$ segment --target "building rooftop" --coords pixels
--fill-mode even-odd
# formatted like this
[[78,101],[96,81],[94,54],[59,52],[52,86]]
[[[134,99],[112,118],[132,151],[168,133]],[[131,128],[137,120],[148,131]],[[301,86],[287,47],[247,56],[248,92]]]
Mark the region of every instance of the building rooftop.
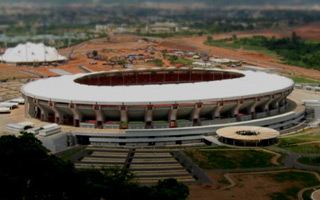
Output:
[[252,126],[231,126],[233,127],[228,127],[222,128],[217,130],[217,135],[220,137],[237,140],[246,141],[257,141],[276,138],[281,134],[279,132],[273,129],[264,127]]

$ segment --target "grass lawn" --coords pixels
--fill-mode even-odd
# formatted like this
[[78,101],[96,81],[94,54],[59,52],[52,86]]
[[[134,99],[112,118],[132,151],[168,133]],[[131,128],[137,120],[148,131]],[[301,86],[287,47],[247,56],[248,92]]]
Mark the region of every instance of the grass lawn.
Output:
[[288,77],[290,78],[296,83],[311,83],[320,84],[320,80],[316,80],[303,77]]
[[320,156],[316,157],[300,157],[298,160],[299,162],[305,164],[309,165],[320,166]]
[[[293,152],[300,153],[320,153],[320,130],[318,129],[312,129],[314,130],[309,130],[305,132],[302,132],[298,134],[292,136],[284,137],[280,138],[279,142],[278,147],[286,149]],[[302,144],[302,143],[306,143],[307,144]]]
[[225,48],[234,49],[242,49],[246,50],[259,52],[273,57],[278,57],[276,53],[272,51],[267,49],[267,48],[257,46],[241,44],[239,42],[235,42],[222,40],[210,40],[212,41],[207,41],[203,44],[205,44],[209,46],[213,46]]
[[187,66],[192,64],[193,62],[194,61],[185,58],[179,57],[175,60],[170,60],[171,64],[179,64],[186,65]]
[[281,172],[273,174],[270,175],[276,180],[276,181],[282,183],[280,182],[292,181],[296,181],[302,184],[303,187],[309,187],[314,186],[320,183],[314,175],[310,173],[295,171],[284,171],[286,172]]
[[304,153],[308,154],[308,153],[312,154],[316,153],[320,153],[320,143],[314,143],[312,144],[296,145],[294,145],[283,148],[293,152],[298,153]]
[[163,61],[160,59],[153,59],[155,60],[151,60],[147,63],[150,63],[158,67],[162,67],[163,65]]
[[273,156],[272,154],[265,152],[254,150],[221,150],[199,149],[191,149],[184,152],[196,163],[202,168],[207,169],[229,169],[252,168],[257,168],[270,167],[274,166],[270,161]]
[[296,184],[292,186],[285,190],[286,191],[273,193],[270,196],[272,200],[285,200],[296,199],[299,191],[304,188],[314,186],[320,184],[320,183],[314,175],[309,173],[293,171],[288,171],[290,172],[281,172],[274,174],[269,175],[276,181],[284,184],[288,183],[292,183],[295,182]]
[[309,130],[293,135],[284,137],[280,137],[278,146],[281,147],[285,147],[301,143],[309,142],[320,141],[320,129],[311,129],[313,130]]

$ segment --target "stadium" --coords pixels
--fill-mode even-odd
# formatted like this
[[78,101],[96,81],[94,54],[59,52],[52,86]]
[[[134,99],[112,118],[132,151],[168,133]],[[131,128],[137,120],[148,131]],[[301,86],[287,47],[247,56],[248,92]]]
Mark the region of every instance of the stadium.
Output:
[[261,72],[229,70],[186,68],[153,68],[148,69],[113,71],[84,74],[70,75],[38,80],[27,84],[21,89],[26,101],[26,111],[29,116],[45,121],[79,127],[105,128],[138,129],[176,128],[180,127],[203,126],[213,124],[222,124],[227,122],[248,121],[284,113],[288,104],[287,97],[293,89],[294,83],[289,79],[278,75]]

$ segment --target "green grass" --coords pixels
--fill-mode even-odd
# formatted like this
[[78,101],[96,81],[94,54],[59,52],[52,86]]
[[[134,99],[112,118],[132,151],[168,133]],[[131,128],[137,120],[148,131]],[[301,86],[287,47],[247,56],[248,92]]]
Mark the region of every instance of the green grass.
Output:
[[270,194],[271,199],[274,200],[283,200],[296,199],[299,191],[304,188],[309,187],[315,186],[319,184],[319,181],[313,174],[304,172],[291,171],[287,171],[285,172],[281,172],[269,175],[277,182],[285,184],[285,182],[295,183],[295,185],[289,188],[282,192],[277,192]]
[[316,166],[320,166],[320,156],[316,157],[300,157],[298,160],[299,162],[304,164]]
[[277,57],[277,54],[273,51],[267,49],[267,48],[259,46],[248,45],[246,44],[242,44],[239,42],[235,42],[223,40],[212,40],[208,41],[208,40],[203,43],[209,46],[213,46],[225,48],[234,49],[242,49],[246,50],[259,52],[273,57]]
[[320,153],[320,144],[307,144],[303,145],[297,145],[285,147],[285,149],[291,151],[291,152],[300,153],[311,154]]
[[230,150],[232,151],[224,150],[204,150],[195,149],[191,150],[187,150],[186,153],[190,158],[202,168],[207,169],[229,169],[252,168],[259,168],[270,167],[274,166],[270,161],[273,155],[269,153],[260,151],[252,150]]
[[280,172],[275,174],[271,174],[272,178],[276,181],[282,183],[289,181],[287,182],[292,182],[294,181],[299,183],[303,188],[306,187],[310,187],[319,184],[319,182],[315,176],[313,174],[304,172],[292,171],[287,171],[285,172]]
[[165,57],[169,60],[171,64],[175,65],[176,64],[180,64],[185,66],[192,65],[193,61],[189,59],[181,57],[180,57],[173,55],[166,55]]
[[320,84],[320,80],[316,80],[308,78],[302,77],[288,77],[290,78],[296,83],[311,83]]
[[320,141],[320,129],[312,129],[314,130],[309,130],[305,132],[302,132],[292,136],[284,137],[281,138],[280,137],[278,146],[281,147],[286,147],[294,145],[300,143],[309,142]]
[[[295,136],[283,137],[285,138],[280,138],[279,142],[278,147],[297,153],[320,153],[320,134],[319,129],[314,129],[316,130],[311,130],[307,132],[309,134],[298,134]],[[307,143],[309,142],[313,142],[314,143],[305,144],[301,144],[303,143]]]
[[155,59],[148,62],[149,63],[150,63],[158,67],[162,67],[164,63],[163,62],[161,59]]
[[170,59],[170,63],[173,64],[180,64],[188,66],[186,65],[192,65],[193,61],[185,58],[179,57],[176,59]]

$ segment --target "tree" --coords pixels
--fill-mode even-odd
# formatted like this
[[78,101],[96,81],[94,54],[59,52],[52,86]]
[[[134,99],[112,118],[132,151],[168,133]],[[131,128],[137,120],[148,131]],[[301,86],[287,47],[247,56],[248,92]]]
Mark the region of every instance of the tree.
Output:
[[302,39],[295,33],[297,32],[292,32],[291,39],[292,43],[296,44],[300,42],[299,41]]
[[162,180],[155,186],[152,188],[156,191],[155,192],[154,198],[160,200],[183,200],[187,198],[189,194],[189,190],[187,186],[181,183],[180,183],[175,179],[164,179],[166,180]]
[[232,36],[232,40],[235,41],[236,41],[238,37],[236,36],[238,35],[234,34]]
[[0,168],[0,200],[16,199],[33,200],[95,200],[106,199],[110,200],[127,199],[144,199],[165,200],[176,199],[181,200],[186,199],[188,192],[188,188],[184,185],[174,180],[162,181],[157,185],[153,187],[140,186],[133,181],[133,174],[126,169],[116,168],[110,168],[100,171],[91,169],[87,170],[76,170],[72,163],[64,161],[56,156],[49,154],[47,149],[42,146],[40,141],[31,134],[25,133],[18,137],[12,136],[4,136],[0,137],[0,157],[1,161]]
[[92,53],[92,55],[94,58],[98,56],[98,51],[97,50],[93,50]]

